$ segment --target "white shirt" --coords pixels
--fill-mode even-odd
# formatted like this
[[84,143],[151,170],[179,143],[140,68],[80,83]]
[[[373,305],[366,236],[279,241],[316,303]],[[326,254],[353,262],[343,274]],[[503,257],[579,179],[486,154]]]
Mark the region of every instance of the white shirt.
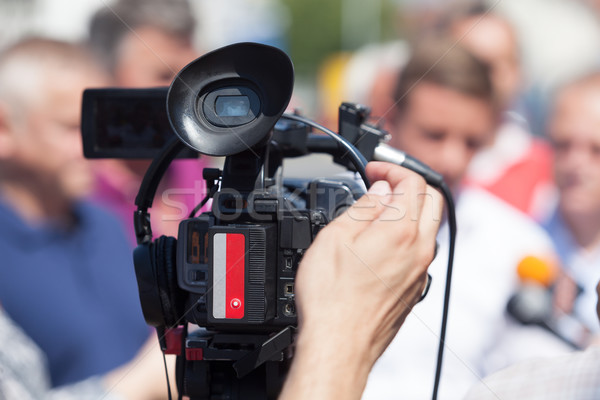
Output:
[[[523,329],[532,332],[527,356],[565,352],[567,348],[541,330],[522,327],[510,322],[505,313],[507,301],[514,292],[517,282],[516,266],[526,255],[542,256],[553,253],[551,242],[543,230],[523,214],[487,193],[477,189],[464,189],[457,202],[457,240],[444,359],[442,378],[438,399],[461,399],[471,386],[487,374],[515,361],[519,354],[497,355],[502,351],[505,332]],[[396,337],[376,364],[369,377],[363,399],[430,399],[432,394],[439,338],[448,253],[448,231],[444,224],[438,237],[440,247],[436,258],[429,269],[433,281],[427,298],[413,309]],[[527,340],[528,335],[519,335],[519,341]]]
[[600,399],[600,347],[591,347],[583,351],[569,354],[549,359],[539,359],[522,362],[501,371],[487,378],[480,384],[472,388],[465,400],[508,399],[544,400],[553,399],[588,400]]

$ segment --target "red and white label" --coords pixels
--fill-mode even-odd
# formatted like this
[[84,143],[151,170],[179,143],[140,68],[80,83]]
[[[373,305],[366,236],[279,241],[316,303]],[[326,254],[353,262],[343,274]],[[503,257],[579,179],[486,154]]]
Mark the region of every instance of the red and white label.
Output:
[[244,317],[245,261],[245,236],[240,233],[216,233],[213,237],[213,315],[214,319],[240,319]]

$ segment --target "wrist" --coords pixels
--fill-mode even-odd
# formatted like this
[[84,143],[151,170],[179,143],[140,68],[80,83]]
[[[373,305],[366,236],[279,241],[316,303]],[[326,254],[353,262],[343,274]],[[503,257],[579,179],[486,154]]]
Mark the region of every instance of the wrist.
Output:
[[355,335],[350,332],[328,332],[303,326],[297,339],[293,364],[285,384],[281,398],[286,400],[310,398],[315,399],[328,399],[332,398],[347,399],[360,399],[366,383],[368,375],[374,361],[366,338]]

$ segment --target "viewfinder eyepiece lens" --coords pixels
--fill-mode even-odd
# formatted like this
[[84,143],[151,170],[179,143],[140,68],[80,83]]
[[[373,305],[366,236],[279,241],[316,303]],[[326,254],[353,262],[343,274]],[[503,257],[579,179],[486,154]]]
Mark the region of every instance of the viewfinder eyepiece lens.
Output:
[[240,95],[238,96],[218,96],[216,99],[215,106],[216,114],[221,117],[239,117],[248,115],[250,108],[250,99],[246,96]]

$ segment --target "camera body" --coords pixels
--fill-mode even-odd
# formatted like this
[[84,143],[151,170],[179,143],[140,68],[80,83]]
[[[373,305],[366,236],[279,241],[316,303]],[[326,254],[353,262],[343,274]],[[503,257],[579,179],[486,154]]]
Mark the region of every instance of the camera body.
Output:
[[[148,169],[136,201],[138,208],[134,219],[139,247],[133,252],[143,312],[147,322],[160,330],[189,322],[218,333],[252,333],[269,334],[297,324],[294,296],[295,273],[303,255],[321,228],[342,212],[364,193],[364,188],[352,177],[335,179],[283,180],[282,165],[285,158],[309,154],[314,150],[335,154],[340,163],[348,164],[344,150],[330,140],[310,134],[310,128],[305,124],[282,117],[290,99],[293,86],[293,67],[287,55],[274,47],[242,42],[207,54],[185,67],[174,80],[166,97],[167,113],[172,127],[179,140],[166,147]],[[222,170],[206,168],[203,174],[213,201],[211,211],[181,222],[177,239],[152,241],[148,210],[161,177],[169,164],[183,148],[182,144],[203,154],[227,157]],[[340,125],[347,134],[360,140],[361,125],[368,114],[362,108],[345,104],[340,109]]]
[[[213,51],[192,62],[179,73],[168,90],[152,90],[152,99],[141,106],[161,107],[160,96],[164,96],[171,132],[163,132],[168,144],[159,149],[107,148],[103,136],[122,123],[122,112],[98,113],[108,107],[132,104],[127,98],[142,100],[150,92],[127,89],[88,89],[84,94],[82,127],[86,157],[146,158],[155,155],[137,194],[134,223],[138,245],[133,255],[142,311],[148,324],[155,327],[164,353],[178,355],[178,386],[182,394],[197,400],[219,395],[229,398],[276,398],[282,383],[297,321],[295,302],[295,276],[302,257],[320,230],[364,194],[364,186],[351,174],[346,177],[307,179],[283,179],[283,159],[314,153],[330,153],[336,163],[352,168],[366,163],[359,151],[371,160],[377,146],[386,136],[386,132],[366,123],[370,111],[362,106],[345,103],[340,107],[339,132],[343,139],[311,134],[310,124],[298,120],[299,116],[283,115],[293,90],[293,67],[287,55],[278,49],[254,43],[240,43]],[[206,168],[203,173],[209,192],[198,208],[212,198],[211,210],[180,222],[178,237],[153,238],[149,212],[160,181],[171,162],[190,150],[206,155],[225,157],[223,169]],[[147,131],[165,131],[163,120],[153,124],[161,128]],[[188,334],[189,323],[202,328]],[[120,119],[112,121],[99,115],[117,115]],[[162,115],[161,109],[144,115]]]
[[[185,303],[186,321],[214,330],[242,332],[276,332],[287,326],[295,326],[297,322],[294,300],[294,283],[296,271],[304,253],[320,229],[353,202],[362,193],[358,185],[353,186],[351,180],[319,179],[282,184],[274,179],[268,179],[272,186],[253,189],[250,193],[240,192],[238,187],[223,187],[214,195],[212,211],[180,222],[177,247],[177,286],[188,294]],[[237,156],[226,161],[225,170],[234,174],[236,179],[250,170],[248,163],[242,163]],[[229,180],[225,175],[221,181],[225,183]]]

